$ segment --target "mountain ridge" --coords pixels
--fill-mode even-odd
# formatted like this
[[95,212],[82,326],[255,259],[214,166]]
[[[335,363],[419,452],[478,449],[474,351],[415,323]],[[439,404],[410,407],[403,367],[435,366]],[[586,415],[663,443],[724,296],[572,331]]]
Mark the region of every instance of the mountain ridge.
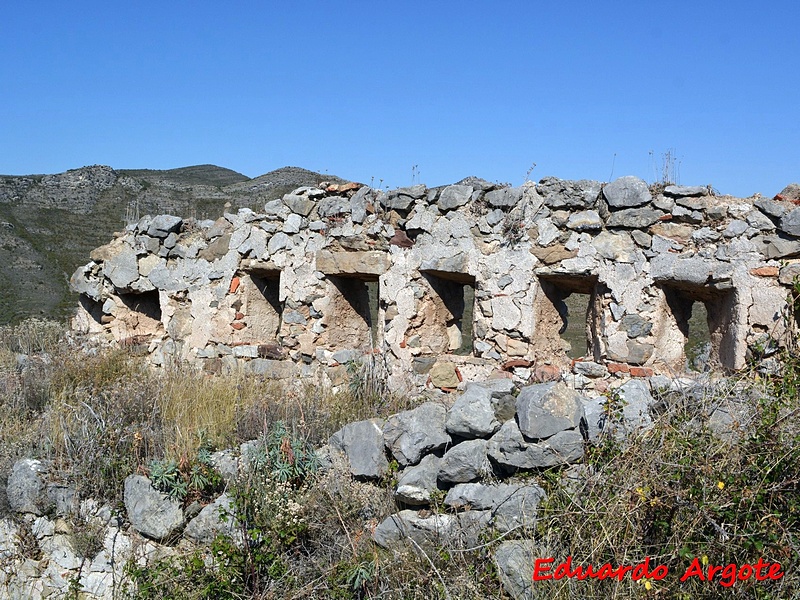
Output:
[[76,296],[69,292],[68,279],[73,270],[87,261],[91,250],[108,242],[114,233],[139,216],[168,213],[187,218],[217,218],[227,211],[245,207],[260,211],[265,202],[280,197],[298,187],[318,184],[323,181],[345,181],[338,177],[295,167],[281,167],[252,179],[228,168],[205,164],[165,170],[151,169],[115,169],[106,165],[89,165],[54,174],[0,175],[0,324],[17,321],[32,316],[66,318],[76,304]]

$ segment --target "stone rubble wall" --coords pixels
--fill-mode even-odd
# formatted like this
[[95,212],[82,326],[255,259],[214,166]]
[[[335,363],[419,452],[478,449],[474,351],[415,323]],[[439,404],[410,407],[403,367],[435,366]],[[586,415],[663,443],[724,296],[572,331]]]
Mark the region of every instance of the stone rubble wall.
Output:
[[[326,481],[365,486],[370,495],[381,494],[379,486],[390,476],[389,456],[399,464],[394,495],[398,511],[386,517],[372,532],[374,542],[383,548],[397,548],[410,539],[420,546],[445,541],[475,546],[482,532],[492,529],[502,534],[535,526],[538,502],[545,496],[543,489],[530,481],[496,483],[498,478],[576,462],[584,456],[584,435],[595,442],[599,434],[589,400],[559,381],[524,387],[515,398],[515,385],[507,379],[470,384],[449,409],[444,404],[429,402],[387,418],[350,423],[334,434],[318,453],[323,472],[314,485],[326,486]],[[242,545],[241,531],[232,495],[226,491],[204,506],[195,501],[186,506],[155,488],[148,476],[129,474],[124,483],[124,512],[89,498],[81,498],[71,482],[57,483],[50,461],[23,459],[15,462],[5,490],[13,516],[0,519],[0,599],[60,597],[77,587],[85,598],[118,598],[133,585],[126,569],[150,565],[162,558],[198,551],[210,562],[208,545],[220,534]],[[210,460],[228,486],[247,476],[258,441],[247,442],[236,448],[213,452]],[[642,392],[631,386],[642,381],[630,381],[620,392],[631,405],[647,413],[653,400],[645,384]],[[412,510],[429,506],[436,493],[441,493],[450,513],[425,514]],[[637,429],[641,424],[635,419],[625,421]],[[586,425],[587,417],[594,422],[594,429]],[[80,543],[91,535],[93,544]]]
[[[501,375],[520,381],[551,379],[573,369],[576,388],[592,389],[594,378],[613,372],[675,375],[685,371],[684,346],[693,301],[706,306],[711,344],[710,365],[721,372],[742,369],[755,352],[764,357],[785,343],[788,289],[800,269],[800,210],[792,198],[737,198],[716,195],[707,187],[668,186],[659,190],[630,175],[608,183],[548,179],[508,188],[473,178],[443,188],[409,187],[384,192],[354,183],[303,187],[265,205],[262,214],[245,208],[214,221],[195,222],[168,215],[146,217],[91,254],[91,261],[73,274],[70,285],[82,295],[75,327],[145,351],[154,365],[186,360],[212,373],[240,369],[271,377],[317,377],[336,386],[346,381],[348,361],[365,356],[376,357],[386,369],[392,389],[455,388],[461,382]],[[565,298],[573,293],[588,294],[587,347],[583,359],[570,360],[559,334],[565,324]]]
[[[317,450],[320,468],[312,484],[332,498],[345,487],[362,501],[385,494],[390,480],[393,503],[375,522],[371,511],[358,511],[376,546],[392,551],[446,548],[474,548],[513,534],[527,539],[537,524],[539,503],[547,497],[537,478],[541,471],[558,467],[566,490],[577,490],[596,478],[590,466],[582,463],[587,444],[598,445],[610,436],[624,444],[627,436],[651,429],[662,401],[655,398],[667,390],[704,397],[707,391],[691,380],[672,381],[662,376],[614,382],[622,412],[611,419],[602,399],[580,394],[562,381],[519,387],[504,378],[468,383],[461,394],[441,395],[439,399],[387,417],[348,423]],[[259,468],[254,458],[262,441],[254,440],[210,454],[210,462],[227,486],[225,491],[204,503],[183,503],[156,489],[149,477],[132,473],[124,481],[124,509],[81,497],[75,481],[64,481],[49,460],[21,459],[13,465],[5,491],[11,514],[0,516],[0,600],[34,600],[66,596],[79,589],[81,599],[109,599],[125,597],[134,591],[129,568],[151,566],[163,558],[197,555],[212,569],[215,562],[210,545],[219,534],[242,547],[242,524],[238,522],[235,487]],[[707,407],[709,430],[722,440],[751,430],[751,407],[744,395],[731,388],[728,394],[717,394]],[[504,587],[516,599],[517,578],[530,579],[531,563],[515,562],[506,553],[522,542],[510,538],[492,550]]]

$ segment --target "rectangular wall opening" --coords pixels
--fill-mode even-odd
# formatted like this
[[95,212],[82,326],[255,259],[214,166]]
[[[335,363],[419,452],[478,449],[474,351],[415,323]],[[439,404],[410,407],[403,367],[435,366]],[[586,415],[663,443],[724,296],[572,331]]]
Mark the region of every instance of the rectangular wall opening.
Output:
[[243,289],[242,300],[239,310],[243,316],[241,321],[247,326],[237,332],[237,340],[251,343],[268,343],[277,341],[281,326],[283,309],[280,299],[280,271],[275,272],[247,273],[240,277]]
[[429,311],[429,317],[421,330],[420,336],[426,338],[421,340],[423,348],[428,347],[434,353],[449,353],[466,356],[473,354],[473,341],[475,289],[475,277],[460,273],[424,272],[422,274],[433,292],[433,310]]
[[536,331],[534,345],[537,359],[564,362],[568,359],[578,359],[599,360],[600,352],[597,330],[597,279],[590,276],[585,277],[570,275],[548,275],[540,277],[540,291],[536,299]]
[[329,347],[336,349],[355,349],[370,352],[379,345],[378,333],[379,313],[379,282],[377,277],[360,278],[356,277],[328,276],[331,301],[327,332],[327,342]]
[[735,295],[733,290],[687,284],[669,285],[665,284],[661,286],[673,325],[683,337],[683,353],[677,363],[688,371],[727,370],[735,370],[735,338],[732,325],[735,318]]
[[151,290],[151,291],[139,293],[122,293],[118,294],[119,298],[128,309],[155,321],[160,321],[162,316],[159,294],[158,290]]
[[[118,293],[114,301],[117,306],[113,310],[113,319],[109,321],[112,333],[117,340],[127,344],[138,343],[150,336],[163,332],[163,326],[161,322],[162,313],[158,289],[139,293]],[[104,322],[108,317],[104,315]]]

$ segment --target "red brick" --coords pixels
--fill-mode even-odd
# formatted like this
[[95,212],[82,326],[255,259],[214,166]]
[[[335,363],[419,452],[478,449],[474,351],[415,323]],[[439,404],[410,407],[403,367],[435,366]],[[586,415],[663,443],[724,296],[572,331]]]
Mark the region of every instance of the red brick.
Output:
[[608,368],[609,373],[613,374],[618,373],[628,373],[630,369],[628,365],[623,363],[615,363],[611,362],[606,364],[607,370]]
[[501,368],[504,370],[510,370],[517,367],[521,367],[526,368],[531,366],[532,362],[528,360],[524,359],[513,359],[503,363]]
[[561,376],[561,371],[556,365],[542,365],[535,368],[533,376],[534,380],[538,382],[546,382],[559,380]]
[[240,278],[238,277],[233,277],[229,288],[229,293],[235,293],[238,289],[240,285]]
[[231,327],[236,330],[241,330],[246,327],[246,324],[242,322],[233,322],[232,324],[231,322]]
[[630,367],[630,375],[634,377],[650,377],[655,373],[651,368],[643,367]]
[[777,277],[779,272],[778,267],[772,266],[765,266],[751,269],[750,272],[751,275],[763,277]]

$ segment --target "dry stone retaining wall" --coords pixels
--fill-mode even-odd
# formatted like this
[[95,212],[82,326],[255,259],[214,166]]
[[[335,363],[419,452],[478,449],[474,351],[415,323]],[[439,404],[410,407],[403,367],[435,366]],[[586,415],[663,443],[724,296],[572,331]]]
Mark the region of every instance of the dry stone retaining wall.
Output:
[[[709,363],[716,370],[740,370],[752,356],[765,356],[785,342],[788,289],[800,268],[794,261],[800,253],[800,210],[790,198],[716,196],[706,187],[669,186],[655,190],[636,177],[622,177],[608,184],[550,178],[518,187],[503,187],[473,178],[438,189],[420,185],[384,192],[354,183],[301,188],[265,205],[262,214],[245,208],[214,221],[195,222],[168,215],[145,217],[91,255],[92,261],[75,272],[70,283],[82,295],[76,327],[146,350],[156,366],[175,360],[192,362],[211,372],[241,368],[271,377],[321,376],[335,385],[345,381],[347,361],[364,356],[377,356],[386,367],[391,386],[455,388],[462,380],[473,381],[500,374],[520,380],[554,378],[572,368],[575,386],[590,389],[598,378],[613,372],[676,374],[685,370],[684,346],[693,303],[705,305],[711,344]],[[567,322],[565,298],[584,293],[588,307],[585,317],[586,346],[569,354],[560,335]]]

